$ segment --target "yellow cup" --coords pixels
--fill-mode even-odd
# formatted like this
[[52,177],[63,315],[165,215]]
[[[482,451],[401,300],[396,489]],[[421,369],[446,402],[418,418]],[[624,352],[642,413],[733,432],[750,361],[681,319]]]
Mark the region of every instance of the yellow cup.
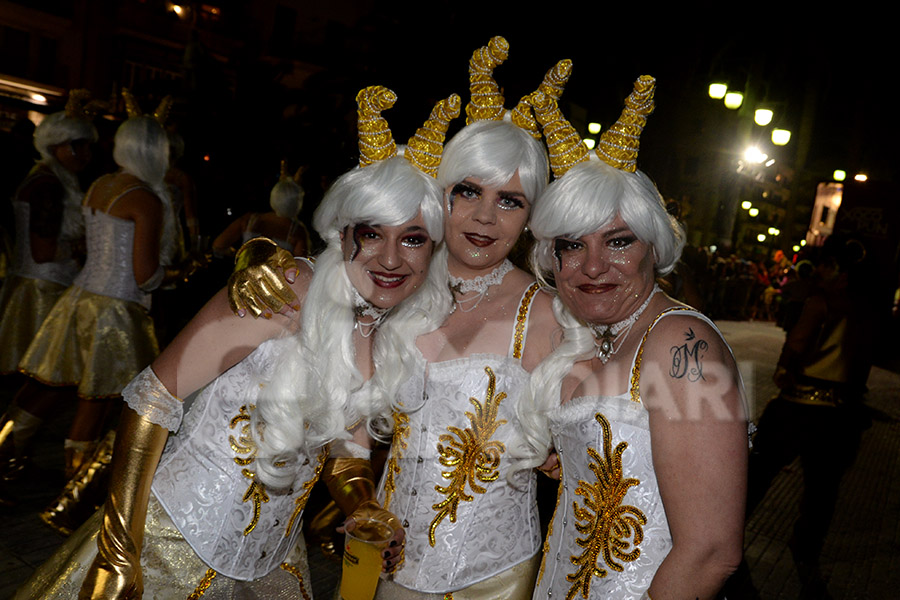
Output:
[[345,533],[342,576],[340,590],[341,600],[373,600],[379,576],[382,569],[382,552],[393,535],[393,530],[388,524],[376,519],[359,519],[355,530]]

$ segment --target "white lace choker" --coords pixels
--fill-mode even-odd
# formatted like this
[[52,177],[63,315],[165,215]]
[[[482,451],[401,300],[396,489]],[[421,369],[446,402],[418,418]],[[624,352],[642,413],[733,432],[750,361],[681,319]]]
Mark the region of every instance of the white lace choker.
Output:
[[[378,328],[393,308],[380,308],[363,298],[355,288],[351,286],[355,318],[354,328],[359,330],[360,334],[364,337],[370,337]],[[360,317],[369,317],[374,320],[370,323],[360,323]]]
[[633,313],[625,319],[610,325],[604,325],[588,323],[594,334],[594,343],[597,349],[597,356],[603,364],[607,363],[610,357],[618,351],[628,336],[634,324],[645,310],[654,296],[661,289],[655,284],[650,294],[640,307]]
[[[455,302],[460,308],[461,312],[469,312],[475,309],[483,298],[487,295],[489,287],[500,284],[507,273],[514,269],[513,263],[506,258],[501,264],[496,267],[487,275],[475,277],[474,279],[465,279],[449,275],[449,286],[454,296]],[[478,292],[475,296],[461,300],[457,296],[471,292]],[[474,302],[468,309],[464,309],[462,305],[471,303]]]

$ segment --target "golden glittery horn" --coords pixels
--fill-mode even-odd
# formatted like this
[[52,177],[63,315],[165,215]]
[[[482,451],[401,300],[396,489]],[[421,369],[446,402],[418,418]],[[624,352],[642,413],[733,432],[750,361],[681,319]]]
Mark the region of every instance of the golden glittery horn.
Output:
[[397,154],[397,148],[386,120],[381,116],[381,112],[393,106],[397,98],[394,92],[382,86],[369,86],[360,91],[356,98],[358,106],[358,140],[360,153],[359,166],[364,167],[378,161],[390,158]]
[[[559,99],[562,94],[565,84],[571,74],[572,66],[572,60],[565,59],[560,61],[546,73],[544,78],[537,91],[549,96],[555,100]],[[522,98],[511,114],[511,119],[514,124],[527,131],[536,139],[540,139],[541,133],[537,122],[533,116],[531,104],[532,93]]]
[[508,56],[509,45],[502,36],[495,36],[489,41],[488,45],[477,49],[473,54],[469,62],[470,94],[470,101],[466,108],[466,125],[477,121],[486,120],[502,120],[505,111],[503,106],[504,100],[499,87],[492,76],[493,69],[503,63]]
[[174,102],[172,95],[168,95],[163,98],[155,111],[154,110],[153,116],[159,123],[164,125],[168,117]]
[[122,88],[122,95],[125,102],[126,112],[129,118],[142,116],[143,114],[138,104],[136,99],[128,88]]
[[648,75],[642,75],[635,81],[634,89],[625,101],[625,106],[622,113],[617,122],[602,134],[595,151],[597,156],[613,167],[629,172],[635,172],[641,134],[647,120],[647,116],[654,110],[654,102],[655,78]]
[[65,109],[65,116],[72,119],[84,119],[89,118],[85,111],[86,105],[90,99],[91,95],[90,91],[86,89],[72,89],[69,93]]
[[426,122],[409,140],[404,156],[415,166],[424,173],[435,178],[442,157],[443,145],[450,121],[459,116],[461,103],[460,98],[456,93],[437,103]]
[[550,163],[555,178],[560,178],[571,168],[577,164],[589,160],[589,152],[576,131],[564,117],[559,108],[556,99],[538,90],[531,95],[531,102],[536,116],[542,127],[548,148]]

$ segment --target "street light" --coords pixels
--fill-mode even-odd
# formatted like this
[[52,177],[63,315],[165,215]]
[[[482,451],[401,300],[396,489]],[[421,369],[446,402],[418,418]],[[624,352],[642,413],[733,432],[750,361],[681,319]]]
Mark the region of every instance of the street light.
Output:
[[749,162],[756,164],[760,164],[766,161],[768,157],[767,155],[754,146],[751,146],[746,149],[744,153],[744,158]]
[[836,169],[833,173],[833,179],[838,182],[843,182],[846,178],[846,171],[840,169]]
[[772,120],[774,115],[772,110],[768,109],[756,109],[754,115],[754,119],[757,125],[764,126],[768,125]]
[[709,96],[714,99],[719,100],[725,97],[727,90],[727,84],[719,82],[714,82],[709,85]]
[[727,108],[734,110],[739,109],[743,101],[743,94],[740,92],[727,92],[724,97],[724,103]]
[[601,130],[602,127],[600,123],[594,122],[592,122],[588,124],[588,132],[593,135],[594,135],[598,134]]
[[771,135],[772,143],[779,146],[783,146],[789,143],[791,136],[791,132],[788,130],[777,128],[773,130]]
[[757,240],[760,242],[764,242],[766,239],[766,235],[761,233],[757,235]]
[[863,174],[864,173],[860,173],[854,176],[854,180],[858,181],[859,182],[864,182],[868,179],[867,175]]
[[596,142],[594,139],[590,138],[585,138],[583,141],[584,145],[589,149],[593,149],[595,146]]
[[748,212],[749,216],[754,217],[758,216],[759,212],[759,209],[755,207],[751,207]]
[[745,200],[746,201],[742,201],[741,206],[742,209],[747,210],[751,209],[752,205],[751,201]]

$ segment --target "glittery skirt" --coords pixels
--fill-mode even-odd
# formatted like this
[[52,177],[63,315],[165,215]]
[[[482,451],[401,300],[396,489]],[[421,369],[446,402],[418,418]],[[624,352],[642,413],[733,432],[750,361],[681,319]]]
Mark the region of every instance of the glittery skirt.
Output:
[[47,315],[63,292],[67,289],[65,285],[45,280],[15,276],[11,276],[3,284],[0,294],[0,346],[3,350],[0,354],[0,374],[15,372],[19,363]]
[[84,398],[110,397],[119,395],[124,386],[155,358],[159,352],[152,319],[146,309],[137,303],[91,293],[72,285],[64,292],[46,318],[19,364],[20,371],[44,383],[51,385],[78,385],[78,395]]
[[[251,581],[239,581],[213,572],[191,549],[152,494],[148,507],[141,560],[145,599],[186,599],[195,593],[204,600],[270,599],[299,600],[312,598],[305,543],[302,536],[281,567],[258,579]],[[29,580],[16,592],[15,600],[76,599],[87,570],[97,554],[97,537],[101,520],[102,509],[71,535],[50,559],[38,568]]]
[[380,581],[374,600],[444,600],[448,598],[455,600],[531,600],[541,557],[540,553],[530,559],[520,563],[490,578],[449,594],[420,592],[406,588],[391,581]]

